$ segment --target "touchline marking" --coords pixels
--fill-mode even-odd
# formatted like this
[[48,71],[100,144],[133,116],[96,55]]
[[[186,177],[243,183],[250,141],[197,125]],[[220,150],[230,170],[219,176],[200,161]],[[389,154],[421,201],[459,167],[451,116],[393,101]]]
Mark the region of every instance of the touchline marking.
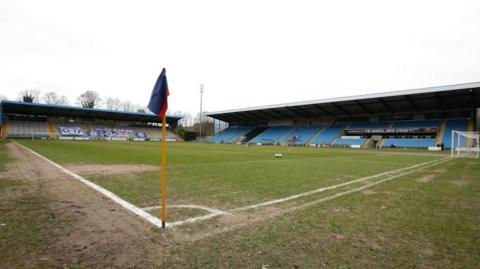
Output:
[[[354,189],[338,193],[316,200],[297,206],[288,208],[281,212],[281,214],[285,214],[314,205],[329,201],[339,197],[360,191],[393,179],[399,177],[407,175],[421,170],[427,168],[431,167],[448,162],[453,159],[451,158],[444,161],[431,164],[427,166],[421,167],[415,170],[403,173],[371,183]],[[229,227],[225,227],[218,229],[220,230],[212,231],[208,232],[195,237],[193,241],[200,240],[209,236],[226,232],[227,232],[261,220],[254,220],[254,222],[237,224]]]
[[444,158],[435,160],[407,167],[401,168],[396,170],[384,172],[376,175],[361,178],[331,186],[325,187],[302,193],[294,195],[279,199],[273,200],[268,201],[252,205],[237,208],[229,210],[231,212],[245,211],[246,210],[262,207],[270,205],[284,202],[302,197],[307,196],[321,192],[334,189],[345,186],[355,183],[364,181],[375,178],[392,174],[405,170],[417,168],[417,167],[427,165],[431,163],[438,162],[446,159],[451,157],[446,157]]
[[[158,218],[150,214],[128,202],[122,199],[118,196],[113,193],[94,183],[66,169],[60,165],[54,162],[40,154],[25,146],[20,144],[13,140],[12,141],[16,144],[20,146],[38,157],[46,161],[60,170],[92,188],[97,191],[101,193],[112,200],[120,205],[129,211],[135,214],[159,228],[163,227],[162,226],[162,221]],[[170,226],[167,222],[166,227]]]
[[[430,161],[407,167],[401,168],[396,170],[384,172],[379,174],[358,179],[335,185],[318,189],[303,193],[283,198],[252,205],[237,208],[229,210],[223,213],[214,213],[192,218],[181,221],[170,223],[170,227],[180,226],[186,224],[209,219],[219,216],[231,213],[249,210],[270,205],[284,202],[309,195],[349,185],[355,183],[382,176],[388,176],[394,173],[410,169],[414,169],[414,170],[398,174],[376,182],[374,183],[368,184],[357,189],[362,190],[371,186],[399,177],[413,173],[425,168],[440,164],[449,161],[452,157],[446,157],[444,158]],[[337,194],[320,199],[320,202],[327,201],[335,198],[344,195],[354,192],[356,189],[354,191],[349,191],[341,192]]]
[[417,169],[399,174],[388,177],[384,179],[379,180],[375,182],[367,184],[363,186],[346,191],[334,194],[330,196],[306,203],[293,208],[290,210],[307,207],[313,205],[334,199],[339,197],[345,195],[363,190],[368,188],[396,178],[411,174],[419,171],[423,169],[429,168],[437,165],[445,163],[453,159],[449,157],[438,160],[440,162],[433,163],[429,165],[423,166]]
[[[236,212],[248,210],[288,201],[328,190],[334,189],[381,176],[387,176],[402,171],[410,169],[414,170],[391,176],[373,183],[368,184],[352,190],[342,192],[317,200],[292,208],[292,209],[305,207],[311,205],[334,199],[341,196],[365,189],[392,179],[413,173],[426,168],[450,161],[451,157],[445,157],[445,158],[433,160],[415,165],[381,173],[376,175],[361,178],[343,183],[298,194],[279,199],[267,201],[257,204],[236,208],[226,211],[222,211],[206,207],[194,205],[179,205],[176,207],[195,208],[203,209],[212,213],[175,222],[166,223],[166,228],[171,228],[194,222],[210,219],[219,216],[230,214]],[[157,227],[162,228],[162,221],[158,218],[145,211],[146,210],[152,210],[157,208],[156,206],[152,207],[148,207],[143,210],[128,202],[113,193],[94,183],[70,171],[31,149],[12,140],[15,144],[20,146],[35,155],[48,162],[62,171],[99,192],[133,213],[139,216]]]
[[[192,208],[199,209],[211,212],[212,213],[229,214],[229,213],[217,209],[211,208],[205,206],[195,205],[168,205],[167,208]],[[158,206],[153,206],[142,208],[142,210],[146,211],[150,211],[158,209],[162,208],[161,207],[161,205],[156,205]]]

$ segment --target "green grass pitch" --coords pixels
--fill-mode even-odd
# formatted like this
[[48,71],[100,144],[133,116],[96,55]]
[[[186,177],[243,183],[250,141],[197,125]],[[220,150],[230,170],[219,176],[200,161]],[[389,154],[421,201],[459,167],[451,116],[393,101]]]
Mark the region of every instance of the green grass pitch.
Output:
[[[393,170],[445,157],[442,155],[423,155],[391,154],[379,152],[331,149],[322,149],[290,147],[248,147],[233,145],[221,145],[170,143],[167,150],[168,196],[171,203],[196,204],[222,209],[228,209],[285,197],[358,178]],[[161,166],[161,144],[151,143],[69,142],[31,141],[21,141],[27,146],[61,165],[143,164]],[[161,191],[160,180],[160,171],[137,174],[93,176],[86,176],[91,180],[112,191],[132,203],[142,207],[158,205]],[[274,153],[282,153],[283,157],[279,159],[274,158]]]
[[[264,263],[272,268],[283,267],[317,268],[321,266],[334,267],[414,267],[473,268],[480,263],[480,166],[477,159],[455,159],[438,165],[419,169],[373,187],[309,206],[301,207],[316,200],[360,187],[374,180],[370,180],[276,204],[271,211],[250,210],[238,220],[247,223],[234,228],[221,230],[231,224],[210,220],[184,225],[169,232],[173,238],[181,234],[194,240],[176,245],[165,260],[165,265],[181,267],[260,268]],[[199,205],[226,211],[278,199],[345,182],[445,158],[446,154],[423,151],[285,147],[195,144],[189,143],[169,143],[167,151],[168,205]],[[161,185],[160,179],[161,147],[159,143],[40,141],[23,140],[19,142],[46,157],[64,166],[140,164],[158,166],[158,170],[149,172],[103,175],[88,174],[83,176],[139,207],[156,206],[160,204]],[[206,214],[203,210],[170,208],[168,221],[178,221]],[[282,153],[282,159],[274,159],[274,153]]]

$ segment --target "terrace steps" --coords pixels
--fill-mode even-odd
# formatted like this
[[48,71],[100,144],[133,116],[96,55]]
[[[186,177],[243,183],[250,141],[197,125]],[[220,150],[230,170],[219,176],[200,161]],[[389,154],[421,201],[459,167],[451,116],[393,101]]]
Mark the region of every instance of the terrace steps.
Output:
[[381,138],[377,143],[377,148],[383,148],[384,144],[384,138]]
[[308,144],[312,137],[316,135],[320,130],[323,127],[317,126],[318,127],[310,126],[296,126],[279,140],[279,143],[285,145],[291,145],[302,146]]
[[294,128],[290,127],[289,129],[279,136],[277,140],[273,142],[275,143],[274,144],[278,143],[281,139],[289,133],[293,131]]
[[94,131],[94,129],[91,124],[92,123],[86,123],[85,126],[88,132],[89,131]]
[[279,140],[282,137],[292,129],[290,127],[282,126],[273,126],[268,128],[255,137],[249,142],[254,143],[260,143],[264,144],[266,142],[269,144],[276,144]]
[[470,119],[468,120],[467,131],[470,132],[474,132],[474,123],[472,119]]
[[367,148],[373,148],[373,143],[374,145],[373,138],[373,137],[368,138],[370,139],[366,139],[364,145],[362,145],[362,147]]
[[4,121],[2,125],[2,129],[0,130],[2,130],[1,134],[1,138],[6,139],[8,136],[8,121]]
[[[470,132],[474,132],[474,121],[471,119],[468,120],[467,131]],[[473,145],[473,139],[468,139],[467,142],[467,147],[472,147]]]
[[441,120],[439,128],[437,132],[436,138],[435,145],[438,145],[442,143],[443,141],[445,131],[446,127],[446,122],[445,120]]
[[254,138],[265,131],[269,127],[258,127],[246,134],[245,135],[245,139],[242,141],[240,142],[244,142],[247,143]]
[[51,139],[55,139],[57,138],[56,133],[56,129],[52,121],[48,121],[48,129],[49,135]]
[[327,129],[327,126],[325,126],[322,128],[313,136],[307,141],[307,144],[310,144],[311,141],[315,141],[316,138],[326,129]]
[[332,141],[330,144],[333,145],[335,145],[336,142],[338,138],[339,138],[344,134],[345,130],[349,128],[350,127],[352,123],[350,123],[346,125],[336,136]]
[[176,138],[176,141],[180,142],[184,142],[184,139],[179,135],[175,134]]
[[[295,129],[293,126],[292,128],[288,130],[285,134],[281,135],[279,139],[278,138],[277,142],[282,141],[284,137],[288,137]],[[281,143],[284,144],[288,144],[288,139],[285,143]]]

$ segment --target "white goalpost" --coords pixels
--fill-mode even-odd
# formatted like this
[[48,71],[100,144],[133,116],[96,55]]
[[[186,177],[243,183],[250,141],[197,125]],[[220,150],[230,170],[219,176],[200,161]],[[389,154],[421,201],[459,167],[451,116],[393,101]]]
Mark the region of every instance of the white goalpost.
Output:
[[452,130],[451,157],[462,157],[479,158],[480,151],[480,147],[479,142],[480,136],[479,132],[469,132]]

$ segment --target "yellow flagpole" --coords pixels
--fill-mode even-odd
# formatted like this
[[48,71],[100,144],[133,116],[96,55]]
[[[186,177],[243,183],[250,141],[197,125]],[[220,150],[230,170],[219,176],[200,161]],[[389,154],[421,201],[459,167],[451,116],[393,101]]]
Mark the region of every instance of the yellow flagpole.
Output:
[[165,114],[162,118],[162,188],[162,198],[161,196],[162,202],[161,200],[162,208],[162,228],[165,228],[166,218],[166,116]]

